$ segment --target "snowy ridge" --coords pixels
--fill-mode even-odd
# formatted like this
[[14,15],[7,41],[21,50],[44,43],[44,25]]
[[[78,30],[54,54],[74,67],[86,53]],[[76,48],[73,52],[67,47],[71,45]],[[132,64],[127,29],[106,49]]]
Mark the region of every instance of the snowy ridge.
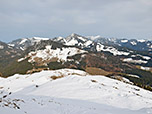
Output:
[[115,45],[123,47],[126,47],[130,49],[141,51],[152,51],[151,49],[152,45],[152,41],[151,40],[147,40],[141,39],[143,40],[131,39],[124,39],[110,38],[104,38],[100,37],[93,40],[98,43],[111,45]]
[[71,35],[66,38],[60,37],[54,38],[53,41],[59,42],[65,45],[70,46],[80,46],[81,48],[88,47],[93,43],[93,41],[85,37],[78,35],[74,33],[71,34]]
[[16,47],[18,49],[24,50],[28,47],[34,45],[35,43],[39,43],[40,41],[49,40],[49,38],[33,37],[31,38],[24,38],[13,41],[10,43],[7,44],[14,47]]
[[74,34],[72,34],[66,38],[61,37],[63,38],[58,37],[60,38],[56,38],[52,41],[55,41],[63,43],[64,45],[71,46],[78,46],[83,49],[84,48],[90,48],[90,50],[92,46],[93,47],[96,45],[96,47],[95,47],[97,51],[106,51],[111,53],[116,56],[117,55],[129,55],[129,52],[118,51],[117,49],[112,46],[106,46],[100,43],[97,43],[97,46],[96,43],[92,40],[94,39],[94,40],[102,37],[98,36],[100,35],[96,36],[93,36],[95,37],[91,36],[90,37],[88,36],[87,38],[82,36],[80,36],[76,34],[72,33]]
[[[17,74],[13,76],[6,79],[0,78],[0,83],[1,91],[0,95],[1,99],[0,106],[0,112],[4,114],[9,114],[11,111],[11,114],[26,114],[24,113],[32,114],[36,113],[39,114],[43,113],[44,114],[64,114],[62,113],[71,114],[79,114],[77,113],[84,114],[84,113],[91,114],[102,114],[100,113],[109,114],[152,114],[152,93],[148,91],[132,85],[128,84],[112,79],[102,76],[92,76],[83,71],[70,69],[60,69],[62,70],[48,71],[43,71],[39,73],[35,73],[30,75],[21,75]],[[14,107],[13,102],[18,106]],[[59,78],[53,78],[57,76]]]

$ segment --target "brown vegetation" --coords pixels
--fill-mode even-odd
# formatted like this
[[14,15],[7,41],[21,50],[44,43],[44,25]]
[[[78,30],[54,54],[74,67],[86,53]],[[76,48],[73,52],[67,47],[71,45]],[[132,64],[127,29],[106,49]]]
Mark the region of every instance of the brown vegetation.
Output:
[[3,76],[1,72],[0,73],[0,77],[2,77]]
[[104,76],[111,74],[111,73],[99,68],[91,67],[87,67],[85,70],[86,72],[92,75],[106,75]]
[[62,75],[60,76],[52,76],[50,77],[54,80],[65,77]]
[[32,70],[29,70],[25,73],[27,74],[31,74],[37,72],[39,72],[43,70],[49,70],[46,68],[36,68],[38,69],[33,68]]

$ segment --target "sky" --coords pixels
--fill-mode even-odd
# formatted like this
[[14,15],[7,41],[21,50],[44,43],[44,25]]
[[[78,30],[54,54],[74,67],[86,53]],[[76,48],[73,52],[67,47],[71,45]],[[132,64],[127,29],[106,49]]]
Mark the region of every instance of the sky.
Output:
[[152,0],[0,0],[0,41],[8,42],[19,38],[34,37],[34,36],[41,37],[47,37],[51,38],[61,36],[65,37],[73,33],[79,34],[83,36],[92,36],[99,35],[103,37],[127,38],[129,39],[133,38],[140,39],[147,39],[152,40]]

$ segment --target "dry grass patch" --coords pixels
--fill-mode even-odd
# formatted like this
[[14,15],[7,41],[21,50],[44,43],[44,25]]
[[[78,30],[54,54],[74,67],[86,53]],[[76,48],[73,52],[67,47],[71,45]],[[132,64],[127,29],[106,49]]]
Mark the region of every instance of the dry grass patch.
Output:
[[85,70],[86,72],[92,75],[104,75],[105,76],[111,74],[111,73],[99,68],[91,67],[87,67]]
[[56,57],[54,57],[50,59],[50,62],[54,62],[58,61],[58,58]]
[[50,77],[54,80],[65,77],[62,75],[60,76],[52,76]]
[[38,69],[33,68],[32,70],[29,70],[25,73],[27,74],[31,74],[37,72],[41,72],[43,70],[49,70],[46,68],[36,68]]

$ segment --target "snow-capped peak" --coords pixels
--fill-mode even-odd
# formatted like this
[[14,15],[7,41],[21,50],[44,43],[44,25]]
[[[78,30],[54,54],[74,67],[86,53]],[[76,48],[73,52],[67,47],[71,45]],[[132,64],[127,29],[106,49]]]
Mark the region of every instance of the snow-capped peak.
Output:
[[84,43],[88,41],[90,39],[87,38],[74,33],[71,34],[71,35],[66,38],[65,37],[66,42],[65,45],[76,46],[77,45],[78,46],[82,46],[83,48]]

